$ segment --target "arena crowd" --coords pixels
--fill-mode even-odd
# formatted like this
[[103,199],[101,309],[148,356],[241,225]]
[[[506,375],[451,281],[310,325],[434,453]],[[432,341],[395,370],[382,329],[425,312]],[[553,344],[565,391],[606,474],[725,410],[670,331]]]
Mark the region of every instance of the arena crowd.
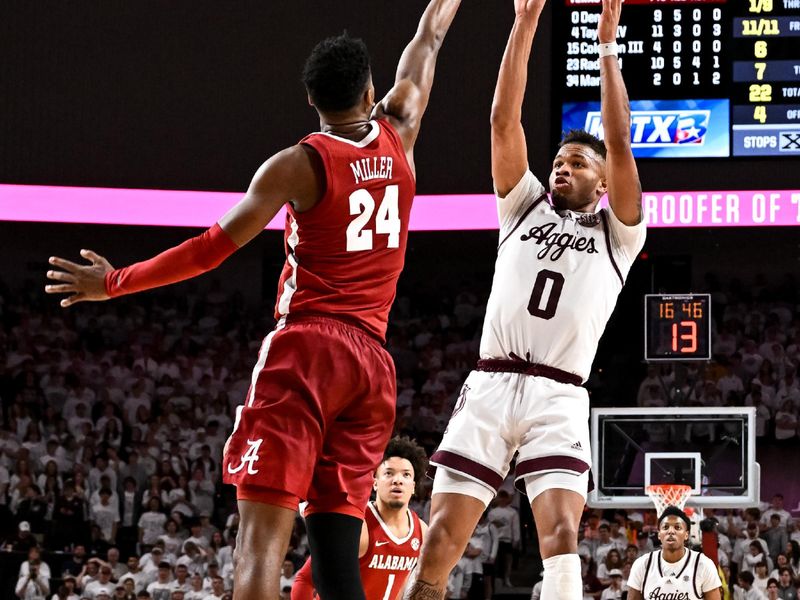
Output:
[[[249,387],[253,361],[263,337],[273,325],[269,304],[249,308],[239,294],[227,294],[215,283],[208,292],[160,292],[63,311],[31,285],[22,289],[0,288],[0,398],[3,404],[0,431],[0,595],[20,598],[197,600],[231,598],[237,522],[234,490],[221,485],[220,458],[237,406]],[[800,409],[800,321],[797,284],[789,277],[780,282],[708,282],[716,314],[712,362],[691,366],[667,364],[648,368],[635,398],[619,399],[618,406],[756,406],[758,442],[796,450]],[[485,301],[465,289],[435,301],[402,294],[393,308],[387,346],[396,363],[398,380],[396,432],[414,437],[430,454],[442,436],[462,383],[476,359]],[[797,599],[800,574],[800,514],[789,511],[800,498],[783,498],[776,489],[762,491],[772,502],[746,510],[708,513],[718,521],[721,566],[740,595],[752,588],[767,597],[772,584],[781,598]],[[449,597],[487,599],[517,576],[512,566],[523,550],[535,553],[535,536],[522,499],[508,480],[482,520],[450,580]],[[653,512],[586,511],[580,539],[586,598],[621,598],[633,559],[654,547]],[[284,567],[282,589],[287,590],[309,550],[300,517]],[[425,521],[430,516],[429,486],[423,485],[411,505]]]

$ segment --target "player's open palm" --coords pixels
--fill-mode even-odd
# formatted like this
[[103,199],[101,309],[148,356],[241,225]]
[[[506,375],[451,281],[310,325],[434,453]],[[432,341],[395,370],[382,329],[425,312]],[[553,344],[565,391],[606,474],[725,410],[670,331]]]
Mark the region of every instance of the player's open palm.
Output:
[[533,16],[538,17],[542,10],[546,0],[515,0],[515,12],[518,17]]
[[105,286],[105,275],[114,269],[109,262],[103,257],[89,250],[81,250],[80,255],[91,263],[87,265],[82,265],[54,256],[49,259],[49,263],[62,270],[49,270],[46,278],[59,282],[58,284],[49,284],[44,287],[47,294],[71,294],[60,301],[61,307],[67,307],[75,303],[83,301],[100,301],[109,299]]
[[601,43],[606,43],[615,42],[617,35],[617,30],[620,18],[621,10],[622,0],[602,0],[602,12],[598,24],[598,41]]

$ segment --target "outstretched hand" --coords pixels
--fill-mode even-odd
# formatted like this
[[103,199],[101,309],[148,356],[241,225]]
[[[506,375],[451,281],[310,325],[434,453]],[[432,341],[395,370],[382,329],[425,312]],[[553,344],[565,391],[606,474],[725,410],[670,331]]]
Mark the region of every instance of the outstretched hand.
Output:
[[538,16],[542,10],[546,0],[514,0],[515,8],[515,12],[518,17],[533,15]]
[[49,294],[72,294],[60,301],[61,307],[67,307],[75,303],[85,301],[100,301],[109,299],[105,286],[105,275],[114,269],[109,262],[103,257],[90,250],[81,250],[80,255],[91,263],[87,265],[82,265],[54,256],[49,258],[49,263],[63,270],[49,270],[46,278],[62,283],[45,285],[45,292]]
[[622,0],[602,0],[602,12],[599,19],[598,26],[598,41],[602,43],[616,42],[618,24],[620,19]]

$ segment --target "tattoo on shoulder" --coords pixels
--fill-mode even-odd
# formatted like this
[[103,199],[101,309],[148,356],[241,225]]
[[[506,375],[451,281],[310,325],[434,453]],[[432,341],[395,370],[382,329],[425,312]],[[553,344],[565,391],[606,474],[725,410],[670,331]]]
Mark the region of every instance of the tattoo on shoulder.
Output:
[[444,600],[445,596],[444,590],[442,590],[422,580],[418,580],[409,588],[403,600]]

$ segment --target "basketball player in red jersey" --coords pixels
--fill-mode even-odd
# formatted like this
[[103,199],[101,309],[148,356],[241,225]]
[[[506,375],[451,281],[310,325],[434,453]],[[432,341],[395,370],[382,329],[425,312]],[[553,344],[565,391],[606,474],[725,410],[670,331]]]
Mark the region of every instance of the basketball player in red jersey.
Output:
[[206,232],[147,261],[117,270],[91,250],[80,251],[88,266],[53,257],[47,293],[68,294],[60,303],[66,307],[82,301],[99,301],[180,281],[213,269],[263,230],[283,205],[288,205],[285,240],[286,264],[280,280],[276,310],[277,326],[263,342],[244,405],[237,410],[234,429],[223,454],[224,481],[236,485],[240,516],[235,577],[236,600],[278,600],[280,572],[300,499],[308,500],[307,527],[312,554],[315,586],[326,600],[363,600],[357,556],[364,510],[370,494],[373,473],[391,436],[396,401],[394,363],[383,348],[387,319],[404,259],[409,213],[415,190],[413,148],[430,94],[438,52],[461,0],[430,0],[415,35],[401,56],[393,89],[376,105],[367,50],[362,42],[344,35],[318,43],[305,64],[303,76],[310,102],[319,113],[321,131],[272,156],[257,171],[244,198]]
[[[407,437],[395,437],[390,442],[385,451],[383,460],[375,472],[373,488],[376,492],[376,500],[368,504],[362,528],[359,549],[359,559],[361,580],[367,600],[392,600],[399,598],[409,575],[416,565],[427,526],[408,506],[416,485],[425,471],[426,457],[423,449]],[[296,575],[291,594],[291,600],[318,600],[311,576],[311,560],[308,560]]]

